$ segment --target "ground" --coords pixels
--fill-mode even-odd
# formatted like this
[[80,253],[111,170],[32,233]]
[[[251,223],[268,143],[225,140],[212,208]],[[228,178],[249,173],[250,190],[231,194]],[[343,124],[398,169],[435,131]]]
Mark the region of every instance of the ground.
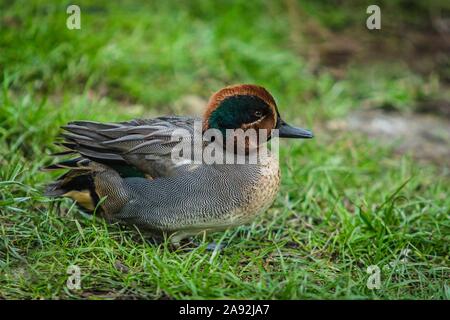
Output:
[[[184,4],[161,0],[156,4],[127,1],[120,6],[104,1],[94,6],[79,0],[82,14],[81,30],[66,30],[66,5],[38,0],[0,3],[0,255],[0,298],[179,299],[233,298],[273,299],[449,299],[450,181],[448,162],[449,139],[448,132],[448,9],[439,0],[420,5],[409,1],[382,1],[382,30],[370,31],[365,28],[367,3],[356,5],[341,1],[225,2],[191,1]],[[126,230],[83,216],[69,200],[52,200],[42,196],[43,187],[56,176],[38,170],[50,162],[59,126],[76,119],[115,121],[173,113],[184,114],[199,113],[210,94],[223,86],[235,83],[255,83],[267,87],[277,100],[281,114],[288,122],[312,129],[316,138],[306,141],[283,141],[281,150],[282,186],[274,206],[251,224],[196,240],[202,244],[178,249],[148,243],[135,230]],[[80,290],[67,287],[70,265],[79,266],[81,275]],[[228,243],[222,251],[207,251],[211,241]],[[373,289],[374,277],[378,266],[381,282]]]

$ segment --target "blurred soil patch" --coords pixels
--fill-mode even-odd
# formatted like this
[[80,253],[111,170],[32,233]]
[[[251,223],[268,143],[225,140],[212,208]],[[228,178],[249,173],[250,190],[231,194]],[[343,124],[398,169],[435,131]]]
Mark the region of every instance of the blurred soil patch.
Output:
[[369,137],[383,142],[387,144],[394,144],[394,151],[400,154],[407,153],[412,154],[416,159],[435,163],[436,165],[450,166],[450,103],[442,101],[431,101],[418,104],[415,108],[413,112],[400,112],[396,110],[384,108],[363,109],[352,112],[346,118],[327,121],[326,128],[332,131],[362,132]]
[[[338,78],[345,76],[346,69],[349,64],[370,64],[380,62],[404,62],[413,70],[421,74],[437,73],[445,83],[450,84],[450,75],[448,71],[450,64],[450,23],[449,12],[442,10],[426,10],[419,15],[416,23],[412,23],[397,15],[391,10],[381,8],[382,16],[381,30],[367,30],[365,23],[367,16],[364,6],[356,6],[350,15],[355,19],[344,27],[336,29],[325,25],[325,21],[305,12],[295,0],[285,0],[291,31],[290,35],[292,46],[300,55],[306,56],[313,70],[325,68]],[[409,8],[402,8],[406,13]]]

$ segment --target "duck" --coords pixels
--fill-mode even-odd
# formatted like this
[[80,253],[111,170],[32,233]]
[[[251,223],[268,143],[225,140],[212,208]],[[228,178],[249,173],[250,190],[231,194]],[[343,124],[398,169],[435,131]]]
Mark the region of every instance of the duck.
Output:
[[[258,160],[253,163],[207,163],[203,161],[193,161],[192,155],[186,154],[181,161],[175,159],[173,151],[180,143],[180,139],[172,139],[176,132],[183,138],[194,138],[196,123],[202,134],[212,129],[219,133],[236,130],[246,133],[250,130],[264,130],[266,139],[256,140],[256,153],[273,138],[308,139],[314,137],[310,130],[289,125],[281,118],[275,99],[264,87],[251,84],[238,84],[225,87],[211,95],[202,118],[187,116],[164,116],[148,119],[136,119],[124,122],[106,123],[84,120],[70,122],[62,127],[62,132],[55,144],[64,149],[53,155],[69,157],[43,168],[47,171],[66,170],[63,174],[47,186],[45,195],[52,198],[66,197],[75,201],[83,212],[102,217],[108,222],[131,226],[154,239],[170,239],[171,243],[177,245],[181,240],[204,233],[222,231],[249,223],[273,204],[280,187],[280,169],[277,157],[269,154],[265,161]],[[202,151],[213,143],[219,143],[217,150],[223,149],[230,136],[199,143]],[[244,159],[249,157],[250,144],[245,143]],[[236,153],[235,146],[226,152]]]

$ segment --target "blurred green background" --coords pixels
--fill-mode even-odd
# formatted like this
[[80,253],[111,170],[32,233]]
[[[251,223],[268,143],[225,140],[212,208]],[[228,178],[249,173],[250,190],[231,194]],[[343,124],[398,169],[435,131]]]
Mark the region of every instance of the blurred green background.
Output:
[[[0,215],[0,298],[353,298],[408,298],[449,299],[449,220],[450,98],[449,94],[450,6],[449,1],[294,1],[96,1],[76,1],[81,9],[81,30],[66,29],[67,1],[1,1],[0,8]],[[273,94],[286,121],[314,129],[315,139],[304,143],[286,142],[282,144],[282,189],[274,207],[252,224],[209,238],[228,242],[233,250],[214,254],[206,251],[204,246],[187,252],[152,246],[130,232],[85,219],[69,201],[52,201],[41,196],[42,187],[53,178],[37,170],[52,161],[49,155],[60,125],[75,119],[115,121],[169,114],[201,114],[208,97],[221,87],[236,83],[252,83],[264,86]],[[79,264],[84,272],[82,290],[73,292],[65,287],[67,265]],[[367,265],[378,264],[383,271],[383,287],[378,290],[367,289]],[[367,5],[378,4],[381,9],[381,30],[366,29]],[[399,269],[382,267],[398,260],[404,249],[411,249],[410,260]]]

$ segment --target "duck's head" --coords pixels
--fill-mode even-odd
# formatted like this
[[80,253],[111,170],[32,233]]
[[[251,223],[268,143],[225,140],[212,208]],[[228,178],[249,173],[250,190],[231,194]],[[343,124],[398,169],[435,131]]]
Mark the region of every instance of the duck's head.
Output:
[[213,94],[208,103],[206,111],[203,118],[203,131],[210,129],[218,129],[225,135],[226,129],[240,129],[247,130],[251,128],[256,130],[263,129],[267,130],[269,140],[273,129],[278,129],[278,136],[284,138],[313,138],[312,132],[308,130],[288,125],[280,116],[275,100],[269,92],[261,86],[245,84],[239,84],[226,87]]

